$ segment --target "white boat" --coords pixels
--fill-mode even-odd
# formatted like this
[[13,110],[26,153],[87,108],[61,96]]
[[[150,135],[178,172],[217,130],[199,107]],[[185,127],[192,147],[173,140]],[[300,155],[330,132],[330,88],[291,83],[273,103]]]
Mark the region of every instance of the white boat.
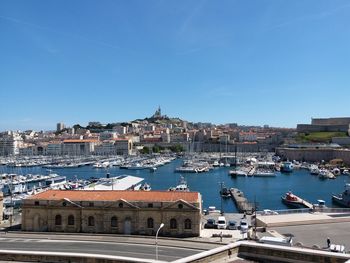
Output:
[[334,174],[326,169],[320,169],[319,175],[318,175],[320,179],[335,179],[335,178]]
[[169,191],[173,191],[188,192],[189,190],[187,183],[182,175],[180,178],[180,180],[179,184],[175,187],[173,187],[169,188]]
[[313,175],[319,175],[320,171],[317,165],[311,165],[309,169],[310,170],[310,174]]
[[265,170],[257,169],[254,173],[253,175],[257,177],[272,177],[276,176],[276,173],[272,172],[274,171]]
[[242,170],[230,170],[229,173],[232,177],[241,176],[247,176],[247,172],[246,172]]
[[150,191],[151,189],[150,185],[147,183],[145,183],[141,185],[140,190],[145,191]]

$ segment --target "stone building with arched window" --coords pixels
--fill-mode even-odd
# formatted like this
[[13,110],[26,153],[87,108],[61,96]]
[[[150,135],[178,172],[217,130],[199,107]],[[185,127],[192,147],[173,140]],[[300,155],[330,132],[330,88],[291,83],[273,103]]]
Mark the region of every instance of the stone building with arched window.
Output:
[[72,232],[103,233],[154,235],[162,222],[164,226],[160,232],[160,235],[167,236],[199,236],[201,227],[201,195],[197,192],[144,191],[102,191],[78,190],[74,191],[56,190],[48,190],[24,200],[22,211],[22,230],[29,231]]

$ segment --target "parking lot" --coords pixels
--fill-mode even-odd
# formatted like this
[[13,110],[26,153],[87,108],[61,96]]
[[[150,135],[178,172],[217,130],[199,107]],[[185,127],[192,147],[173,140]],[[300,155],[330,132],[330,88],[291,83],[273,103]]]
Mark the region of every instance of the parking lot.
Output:
[[339,244],[345,246],[345,251],[350,251],[350,236],[349,232],[350,226],[350,222],[343,222],[341,223],[313,224],[309,225],[290,226],[280,227],[276,227],[270,228],[276,231],[280,234],[288,236],[291,235],[293,236],[293,244],[300,242],[304,246],[311,247],[316,244],[319,248],[326,248],[327,246],[326,240],[328,236],[330,239],[332,244]]
[[[215,213],[211,213],[202,217],[202,225],[201,238],[207,238],[214,239],[219,242],[221,239],[220,235],[222,235],[223,242],[230,242],[247,237],[247,234],[242,234],[239,229],[240,221],[243,220],[247,222],[250,226],[250,216],[248,216],[244,219],[242,214],[236,213],[225,213],[222,215],[218,212]],[[226,226],[227,226],[229,221],[235,221],[237,229],[229,229],[226,227],[226,229],[217,229],[217,223],[220,216],[224,216],[226,220]],[[210,226],[206,225],[208,219],[215,220],[215,226]]]

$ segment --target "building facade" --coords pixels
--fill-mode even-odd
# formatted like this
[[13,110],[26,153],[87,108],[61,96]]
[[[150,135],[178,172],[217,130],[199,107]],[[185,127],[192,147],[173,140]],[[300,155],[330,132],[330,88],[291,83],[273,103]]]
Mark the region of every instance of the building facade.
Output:
[[72,232],[103,233],[154,235],[162,222],[165,224],[159,235],[168,236],[199,236],[201,228],[201,195],[197,192],[140,191],[88,191],[80,190],[73,191],[49,190],[24,200],[22,208],[22,230],[29,231]]
[[98,144],[98,140],[86,139],[82,139],[84,140],[64,140],[63,142],[62,153],[65,155],[89,155],[93,153],[94,151],[94,146]]
[[131,139],[115,139],[115,144],[114,142],[115,150],[116,154],[121,155],[129,155],[132,153],[133,149],[133,143]]
[[3,209],[3,194],[1,190],[0,192],[0,212],[1,210],[0,217],[0,224],[2,222],[3,218],[3,211],[2,213]]
[[19,150],[23,143],[23,140],[20,135],[16,132],[5,132],[0,134],[0,155],[6,156],[9,155],[17,155],[19,154]]

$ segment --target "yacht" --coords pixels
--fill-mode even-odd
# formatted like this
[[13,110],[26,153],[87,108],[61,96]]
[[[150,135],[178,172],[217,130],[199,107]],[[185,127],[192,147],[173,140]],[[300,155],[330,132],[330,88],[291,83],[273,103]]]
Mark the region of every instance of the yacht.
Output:
[[292,162],[286,161],[288,162],[283,162],[280,167],[280,171],[282,172],[289,173],[293,172],[294,166]]
[[182,175],[180,178],[180,180],[179,184],[175,187],[173,187],[169,188],[169,191],[173,191],[188,192],[189,190],[187,183]]
[[337,204],[341,206],[350,208],[350,183],[346,183],[345,186],[345,190],[341,193],[337,195],[332,195],[332,201]]
[[45,183],[46,186],[51,188],[54,189],[60,189],[60,188],[64,189],[64,185],[67,183],[66,178],[66,176],[62,176],[56,175],[46,180]]
[[259,169],[255,170],[255,171],[253,175],[256,177],[272,177],[277,176],[275,175],[277,174],[270,170]]
[[334,174],[326,169],[321,169],[319,172],[318,178],[319,177],[321,179],[335,179],[335,178]]
[[238,170],[234,169],[236,170],[230,170],[229,173],[232,177],[243,176],[247,176],[247,172],[246,172],[242,170]]
[[320,171],[317,165],[311,165],[309,169],[310,170],[310,174],[313,175],[319,175]]

